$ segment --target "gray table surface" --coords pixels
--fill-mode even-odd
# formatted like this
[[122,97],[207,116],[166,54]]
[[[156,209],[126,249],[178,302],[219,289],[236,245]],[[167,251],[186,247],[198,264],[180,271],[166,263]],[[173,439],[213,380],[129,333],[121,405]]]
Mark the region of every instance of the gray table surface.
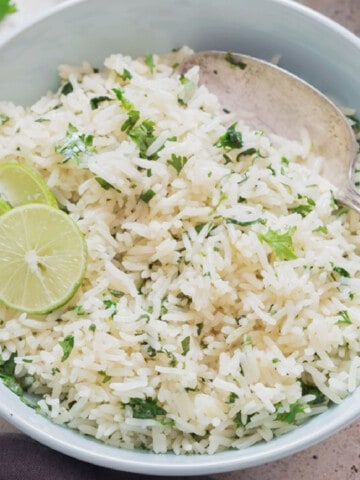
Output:
[[[262,466],[224,474],[214,475],[212,479],[219,480],[355,480],[360,479],[360,420],[335,435],[315,446],[290,457]],[[293,0],[317,10],[333,19],[360,36],[360,0]],[[0,418],[0,432],[10,432],[16,430]],[[42,0],[42,6],[47,2]]]

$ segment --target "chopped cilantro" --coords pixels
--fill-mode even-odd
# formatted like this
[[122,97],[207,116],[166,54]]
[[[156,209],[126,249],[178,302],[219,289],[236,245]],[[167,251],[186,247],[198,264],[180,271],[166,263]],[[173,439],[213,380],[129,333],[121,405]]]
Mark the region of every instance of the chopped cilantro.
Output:
[[69,81],[63,85],[63,86],[61,90],[61,95],[65,95],[65,96],[71,93],[74,89],[72,83]]
[[4,125],[6,123],[10,120],[10,117],[7,115],[3,113],[0,113],[0,125]]
[[296,420],[297,415],[302,414],[300,413],[305,413],[307,405],[303,404],[302,404],[298,401],[295,402],[289,405],[289,411],[286,411],[278,413],[277,418],[278,420],[291,424],[293,424]]
[[121,128],[121,130],[127,132],[133,128],[139,119],[140,117],[140,112],[136,110],[130,110],[128,113],[128,117],[122,125]]
[[96,324],[92,323],[91,323],[89,327],[89,330],[93,332],[97,331],[96,330]]
[[105,299],[104,301],[103,299],[103,304],[106,310],[107,309],[113,309],[113,311],[111,314],[112,319],[117,312],[117,302],[115,302],[109,299]]
[[129,400],[129,403],[122,405],[130,405],[132,409],[133,418],[144,419],[156,419],[157,416],[163,416],[167,413],[163,408],[157,405],[157,398],[151,398],[147,397],[144,399],[131,397]]
[[145,55],[144,59],[144,63],[146,64],[152,74],[154,71],[154,66],[155,68],[154,62],[154,58],[152,54],[147,54],[149,55]]
[[113,100],[109,97],[107,96],[97,96],[99,97],[94,97],[90,99],[90,102],[91,110],[95,110],[98,109],[100,103],[101,103],[105,101],[109,101]]
[[[138,147],[140,152],[140,158],[147,158],[147,151],[156,138],[154,134],[154,130],[155,124],[152,120],[145,120],[137,127],[131,128],[128,132],[128,134],[133,141]],[[149,158],[154,159],[158,158],[156,153]]]
[[333,265],[332,271],[338,274],[343,277],[348,278],[352,277],[351,276],[349,272],[345,269],[339,266]]
[[94,177],[97,182],[102,188],[106,190],[109,190],[114,187],[108,182],[104,179],[101,177],[98,176]]
[[171,159],[167,160],[167,163],[173,167],[173,168],[177,171],[178,175],[188,161],[188,158],[185,156],[179,156],[175,154],[171,154]]
[[237,394],[233,392],[231,392],[228,397],[226,401],[225,402],[225,403],[230,404],[235,403],[236,399],[238,399],[239,398]]
[[61,362],[63,362],[68,359],[73,349],[74,345],[74,338],[72,335],[68,335],[61,341],[59,341],[59,345],[62,347],[63,351],[63,355],[61,359]]
[[215,145],[216,147],[221,148],[232,149],[241,148],[243,145],[242,136],[241,132],[237,131],[236,130],[237,123],[234,123],[226,130],[225,134],[220,137]]
[[124,296],[125,294],[124,292],[114,289],[109,289],[109,293],[115,297],[116,298],[120,298]]
[[292,227],[287,231],[283,233],[270,229],[265,233],[258,233],[258,237],[260,241],[267,243],[272,249],[276,256],[281,260],[290,260],[298,258],[295,253],[292,240],[292,236],[296,229],[296,227]]
[[55,147],[55,151],[60,154],[64,157],[62,163],[66,163],[71,160],[75,161],[78,166],[81,162],[81,154],[89,154],[94,152],[93,143],[93,135],[80,134],[77,128],[69,122],[64,145]]
[[74,311],[77,315],[85,315],[86,313],[84,307],[81,305],[75,305],[70,308],[70,311]]
[[328,234],[328,230],[326,226],[325,225],[321,225],[312,231],[314,232],[312,233],[317,233],[317,232],[325,234]]
[[10,0],[0,0],[0,21],[1,21],[8,15],[10,15],[16,12],[17,12],[17,7],[15,3]]
[[117,72],[118,75],[122,80],[127,81],[125,80],[130,80],[132,79],[132,75],[130,71],[125,68],[121,74]]
[[262,218],[258,218],[253,220],[245,221],[240,221],[236,219],[229,217],[225,217],[224,219],[225,223],[230,224],[232,224],[244,227],[249,226],[255,224],[262,224],[262,225],[266,224],[266,220]]
[[184,356],[189,352],[190,348],[190,336],[186,336],[181,342],[182,349],[182,353]]
[[151,188],[140,195],[140,199],[146,203],[149,203],[150,201],[156,194]]
[[120,89],[116,88],[113,88],[112,90],[115,95],[117,99],[125,110],[129,111],[134,110],[134,107],[132,103],[124,96],[124,92]]
[[306,196],[298,195],[298,200],[299,198],[300,202],[296,207],[289,208],[289,212],[297,213],[304,217],[312,211],[315,205],[316,205],[314,200],[310,197]]
[[352,322],[348,313],[348,311],[344,310],[342,311],[340,311],[339,314],[342,317],[336,323],[336,325],[347,324],[352,324]]

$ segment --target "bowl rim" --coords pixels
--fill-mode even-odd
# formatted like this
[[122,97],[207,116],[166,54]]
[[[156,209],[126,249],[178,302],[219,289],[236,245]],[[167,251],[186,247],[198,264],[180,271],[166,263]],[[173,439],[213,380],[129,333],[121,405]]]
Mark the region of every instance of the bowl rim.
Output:
[[[320,442],[342,429],[360,417],[360,386],[340,404],[313,418],[289,433],[283,435],[268,443],[262,443],[243,450],[230,450],[212,455],[177,455],[170,453],[158,454],[136,450],[133,451],[107,445],[88,437],[83,447],[71,442],[71,437],[85,439],[83,435],[66,427],[54,424],[45,417],[31,410],[0,381],[0,416],[27,435],[55,450],[83,461],[118,470],[135,473],[174,476],[189,476],[222,473],[252,467],[285,458]],[[360,50],[360,38],[336,21],[309,7],[290,0],[268,0],[268,1],[294,11],[324,25],[352,43]],[[5,33],[0,41],[0,50],[23,32],[64,10],[87,2],[90,0],[66,0],[59,4],[51,7],[44,12],[16,27],[10,33]],[[306,432],[299,438],[291,433],[300,429]],[[64,433],[65,440],[57,434],[60,430]]]

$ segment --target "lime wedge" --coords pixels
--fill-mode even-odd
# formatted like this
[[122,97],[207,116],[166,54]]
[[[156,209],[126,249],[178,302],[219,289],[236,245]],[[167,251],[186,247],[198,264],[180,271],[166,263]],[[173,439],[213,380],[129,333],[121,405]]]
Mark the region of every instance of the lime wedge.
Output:
[[7,211],[11,209],[10,205],[6,202],[0,199],[0,215],[1,215]]
[[26,166],[13,162],[0,165],[0,195],[5,200],[13,207],[29,203],[40,203],[47,204],[51,206],[57,206],[57,202],[53,194],[46,184],[43,178],[34,170]]
[[28,204],[12,209],[0,216],[0,301],[10,308],[21,311],[34,314],[41,314],[48,313],[62,306],[72,298],[80,286],[86,270],[87,262],[87,249],[85,240],[76,223],[71,217],[59,209],[42,204]]

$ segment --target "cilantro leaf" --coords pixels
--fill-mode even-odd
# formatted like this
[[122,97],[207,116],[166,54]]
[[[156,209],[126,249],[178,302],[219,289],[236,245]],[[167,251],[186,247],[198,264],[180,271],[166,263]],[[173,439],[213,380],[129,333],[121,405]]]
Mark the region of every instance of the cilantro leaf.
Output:
[[145,63],[148,67],[151,73],[155,72],[154,71],[154,59],[153,55],[149,54],[150,55],[145,55],[144,60]]
[[17,8],[16,4],[10,0],[0,0],[0,21],[1,21],[8,15],[10,15],[18,11]]
[[140,117],[140,112],[136,110],[130,110],[128,113],[128,117],[122,125],[121,128],[121,130],[127,132],[131,130],[135,125],[139,119]]
[[296,227],[292,227],[287,231],[283,233],[270,229],[265,233],[258,233],[258,237],[260,241],[267,243],[272,249],[276,256],[281,260],[290,260],[298,258],[295,253],[292,240],[292,236],[296,229]]
[[68,335],[61,341],[59,341],[59,345],[62,347],[63,351],[63,355],[61,359],[61,362],[63,362],[68,359],[73,349],[74,345],[74,336],[70,335]]
[[298,401],[295,402],[289,405],[289,411],[278,413],[277,418],[278,420],[291,424],[295,423],[297,415],[303,413],[305,413],[307,405],[303,404],[302,404]]
[[167,163],[173,167],[177,172],[179,174],[182,169],[185,165],[187,163],[188,159],[186,156],[179,156],[175,154],[171,154],[171,159],[167,160]]
[[236,219],[230,217],[226,217],[225,219],[224,217],[225,223],[230,224],[238,225],[244,227],[259,223],[260,224],[264,225],[266,222],[266,220],[262,218],[257,218],[253,220],[245,221],[240,221]]
[[151,398],[147,397],[144,399],[131,397],[129,400],[129,403],[123,405],[130,405],[132,409],[133,418],[144,419],[156,419],[157,416],[163,416],[167,413],[163,408],[157,405],[157,398]]
[[113,88],[112,90],[115,95],[117,99],[125,110],[130,111],[134,109],[134,107],[132,103],[124,96],[124,92],[120,89],[116,88]]
[[140,199],[146,203],[149,203],[150,201],[156,194],[152,189],[150,189],[140,195]]
[[190,348],[190,336],[186,336],[181,342],[182,349],[182,353],[184,356],[189,352]]
[[[134,143],[138,146],[140,153],[140,158],[147,158],[147,150],[156,139],[156,137],[154,134],[154,129],[155,123],[150,120],[145,120],[137,127],[131,128],[128,132],[128,134]],[[149,159],[156,159],[157,157],[156,153]]]
[[242,136],[241,132],[237,131],[236,130],[237,123],[233,123],[226,131],[225,134],[220,137],[215,145],[215,146],[219,148],[234,149],[241,148],[243,145]]
[[97,96],[99,97],[94,97],[90,99],[90,106],[92,110],[94,110],[98,109],[100,103],[104,102],[105,101],[110,101],[111,99],[110,97],[106,96]]
[[69,122],[64,144],[56,146],[55,149],[56,153],[61,154],[64,158],[61,163],[66,163],[71,160],[75,161],[78,166],[81,162],[81,154],[89,154],[94,152],[93,143],[93,135],[87,135],[79,133],[78,129],[73,125]]

